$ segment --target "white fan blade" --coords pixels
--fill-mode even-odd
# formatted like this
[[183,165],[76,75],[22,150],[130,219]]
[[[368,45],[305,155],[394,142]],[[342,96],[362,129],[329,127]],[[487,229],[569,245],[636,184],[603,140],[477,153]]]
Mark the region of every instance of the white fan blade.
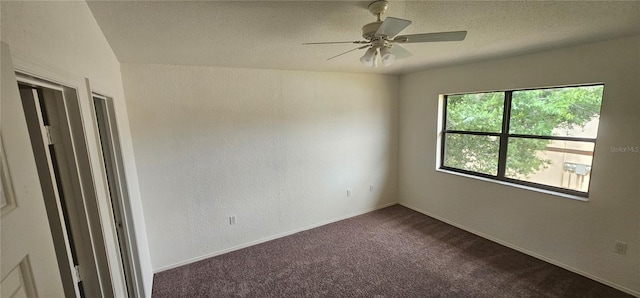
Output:
[[385,35],[389,37],[392,37],[396,35],[405,28],[411,24],[411,21],[392,17],[387,17],[383,22],[378,29],[375,34],[378,35]]
[[417,34],[398,36],[394,39],[395,42],[404,43],[434,42],[451,41],[461,41],[465,39],[467,31],[453,31],[451,32],[445,32],[431,33]]
[[368,47],[371,45],[365,45],[360,47],[359,47],[348,51],[337,55],[329,58],[328,57],[327,61],[343,55],[351,52],[357,50],[363,49]]
[[342,44],[346,43],[355,44],[362,44],[369,43],[369,41],[339,41],[335,42],[317,42],[301,43],[304,45],[309,45],[326,44]]
[[407,50],[399,45],[397,44],[393,44],[390,49],[391,53],[395,55],[397,60],[407,58],[413,55],[412,54],[412,53]]

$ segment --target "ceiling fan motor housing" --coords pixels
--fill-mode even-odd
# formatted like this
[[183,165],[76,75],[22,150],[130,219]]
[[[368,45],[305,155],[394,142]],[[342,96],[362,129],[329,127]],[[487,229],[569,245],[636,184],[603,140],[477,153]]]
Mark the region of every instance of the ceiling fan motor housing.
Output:
[[378,22],[373,22],[365,25],[362,27],[363,37],[368,40],[372,39],[375,35],[378,29],[381,25],[384,22],[380,21],[376,21]]

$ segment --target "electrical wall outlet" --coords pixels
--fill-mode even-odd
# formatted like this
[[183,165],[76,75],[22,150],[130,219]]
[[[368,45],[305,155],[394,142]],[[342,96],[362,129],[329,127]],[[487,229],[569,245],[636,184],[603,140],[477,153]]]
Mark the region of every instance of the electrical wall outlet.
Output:
[[347,197],[351,197],[352,192],[349,188],[347,191]]
[[614,251],[619,254],[624,255],[626,254],[627,247],[627,243],[625,243],[620,241],[616,241],[615,246],[615,247]]
[[370,185],[370,192],[373,192],[374,188],[374,186],[372,185]]
[[231,225],[235,225],[236,223],[236,217],[235,215],[231,215],[230,217],[229,215],[229,224]]

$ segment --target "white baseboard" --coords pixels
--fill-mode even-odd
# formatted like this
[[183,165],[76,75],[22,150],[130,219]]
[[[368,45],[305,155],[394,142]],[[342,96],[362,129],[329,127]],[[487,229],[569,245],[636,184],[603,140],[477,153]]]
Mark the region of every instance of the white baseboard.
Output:
[[171,269],[196,262],[202,260],[220,255],[255,245],[304,231],[325,225],[349,218],[387,207],[398,204],[395,200],[394,202],[388,203],[371,208],[366,209],[361,211],[337,218],[325,221],[289,231],[264,238],[239,245],[218,251],[193,258],[159,268],[154,269],[154,274]]
[[470,228],[432,214],[409,204],[400,201],[398,204],[423,214],[461,229],[502,245],[523,253],[549,263],[599,282],[640,298],[640,292],[635,291],[602,278],[590,274],[557,261],[522,248],[512,244],[477,231]]

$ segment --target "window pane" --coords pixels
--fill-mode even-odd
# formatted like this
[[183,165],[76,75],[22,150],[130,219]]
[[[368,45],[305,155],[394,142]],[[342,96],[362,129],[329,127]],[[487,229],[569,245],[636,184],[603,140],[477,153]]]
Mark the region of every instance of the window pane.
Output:
[[467,135],[448,133],[445,138],[444,166],[492,175],[497,175],[499,144],[499,137],[490,136]]
[[547,185],[587,192],[589,183],[594,147],[594,143],[588,142],[558,141],[531,139],[511,138],[509,142],[505,177]]
[[475,131],[480,132],[501,132],[503,114],[504,100],[504,92],[493,92],[491,93],[483,93],[456,95],[451,95],[447,97],[446,115],[446,129],[450,130]]
[[517,91],[512,92],[511,116],[510,121],[510,134],[521,134],[547,136],[564,136],[596,138],[598,126],[603,89],[603,85],[593,86]]

